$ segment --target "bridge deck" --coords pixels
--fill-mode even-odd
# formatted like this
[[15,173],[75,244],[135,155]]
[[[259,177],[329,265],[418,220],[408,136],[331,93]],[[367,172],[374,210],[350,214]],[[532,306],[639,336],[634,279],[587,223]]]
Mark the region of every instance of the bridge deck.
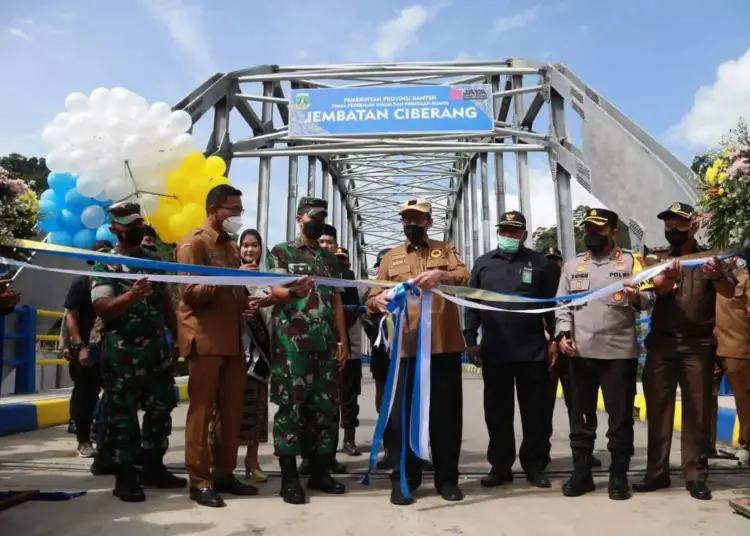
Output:
[[[467,499],[460,503],[445,503],[437,497],[428,482],[417,494],[418,503],[408,508],[392,507],[388,501],[388,481],[376,477],[370,487],[362,486],[354,476],[345,478],[351,493],[340,497],[312,496],[310,504],[302,507],[286,506],[277,496],[279,482],[276,477],[262,487],[258,498],[228,499],[228,508],[217,510],[198,507],[187,499],[187,491],[173,492],[150,491],[146,504],[124,504],[110,496],[111,477],[93,477],[87,472],[88,461],[73,457],[74,442],[62,426],[0,439],[0,489],[89,490],[86,496],[67,502],[29,502],[1,513],[3,533],[31,536],[90,536],[94,534],[151,536],[156,534],[221,536],[255,534],[266,536],[299,533],[327,535],[349,534],[368,535],[486,534],[575,536],[589,534],[628,535],[745,535],[750,527],[750,521],[733,513],[727,501],[750,493],[750,472],[742,472],[727,461],[716,461],[710,482],[715,492],[713,502],[700,503],[689,498],[677,470],[673,472],[673,489],[649,495],[638,495],[626,502],[612,502],[606,496],[606,474],[603,469],[598,476],[599,490],[585,497],[571,500],[560,495],[560,485],[571,469],[564,404],[558,400],[553,441],[552,489],[540,490],[529,487],[521,476],[512,486],[490,491],[480,488],[478,479],[487,469],[485,458],[487,436],[482,415],[481,377],[467,373],[464,382],[465,411],[463,452],[461,462]],[[175,410],[173,445],[168,454],[168,464],[182,471],[186,404]],[[371,438],[375,418],[373,382],[366,380],[363,385],[360,439]],[[645,466],[646,429],[644,423],[636,423],[636,453],[632,464],[631,481],[641,477]],[[261,449],[261,463],[267,469],[277,469],[269,444]],[[366,464],[366,457],[350,458],[340,455],[353,472],[361,472]],[[606,467],[605,437],[600,437],[597,444]],[[679,437],[676,433],[672,459],[679,461]],[[520,437],[520,422],[515,428]]]

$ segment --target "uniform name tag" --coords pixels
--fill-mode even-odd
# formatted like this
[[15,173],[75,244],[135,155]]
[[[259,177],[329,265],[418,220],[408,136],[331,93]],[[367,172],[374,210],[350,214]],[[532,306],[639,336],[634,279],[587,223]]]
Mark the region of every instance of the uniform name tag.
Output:
[[528,284],[528,285],[532,284],[533,278],[533,270],[530,268],[523,268],[522,271],[522,283],[524,284]]
[[575,280],[576,279],[586,279],[590,276],[589,275],[588,273],[574,273],[576,274],[571,274],[571,279]]
[[306,263],[290,263],[288,266],[288,270],[290,274],[297,275],[312,275],[312,270],[310,265]]

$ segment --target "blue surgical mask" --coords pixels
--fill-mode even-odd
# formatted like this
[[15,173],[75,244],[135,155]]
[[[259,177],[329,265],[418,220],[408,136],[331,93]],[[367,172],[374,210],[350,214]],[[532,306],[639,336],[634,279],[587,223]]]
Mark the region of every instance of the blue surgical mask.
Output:
[[520,244],[520,240],[515,239],[505,236],[499,235],[497,239],[498,245],[498,249],[502,252],[508,254],[513,254],[517,252]]

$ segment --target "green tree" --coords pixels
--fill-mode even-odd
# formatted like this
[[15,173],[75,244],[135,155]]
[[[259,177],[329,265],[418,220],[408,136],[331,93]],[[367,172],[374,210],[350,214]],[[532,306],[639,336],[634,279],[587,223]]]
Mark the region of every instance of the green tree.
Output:
[[[534,231],[532,238],[535,250],[543,251],[550,247],[558,248],[557,235],[557,226],[541,227]],[[573,218],[576,252],[579,253],[586,249],[583,240],[583,231],[581,225],[586,213],[590,207],[581,205],[576,207],[573,213]],[[619,231],[616,242],[618,246],[627,249],[631,247],[630,237],[628,227],[623,221],[619,221],[618,226]]]
[[17,178],[22,179],[27,182],[32,189],[38,194],[47,189],[47,176],[49,172],[44,158],[33,157],[29,158],[17,153],[12,153],[8,155],[0,158],[0,166],[6,169],[12,178]]

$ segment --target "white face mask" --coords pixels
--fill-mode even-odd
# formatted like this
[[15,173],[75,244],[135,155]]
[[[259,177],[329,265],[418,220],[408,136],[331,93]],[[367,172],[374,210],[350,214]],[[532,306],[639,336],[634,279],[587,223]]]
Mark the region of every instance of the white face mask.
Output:
[[232,235],[237,234],[242,227],[242,218],[239,216],[233,216],[226,219],[222,222],[222,227],[225,232]]

